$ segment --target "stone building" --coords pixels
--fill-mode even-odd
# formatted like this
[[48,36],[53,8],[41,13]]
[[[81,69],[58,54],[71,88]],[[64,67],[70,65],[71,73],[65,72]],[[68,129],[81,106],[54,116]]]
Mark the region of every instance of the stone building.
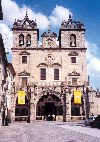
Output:
[[[26,17],[22,20],[15,20],[12,30],[13,30],[13,37],[12,58],[12,62],[14,69],[16,73],[14,80],[15,84],[15,92],[16,96],[14,102],[15,100],[15,106],[13,110],[15,113],[15,118],[20,115],[27,115],[27,109],[25,109],[25,105],[18,105],[18,92],[20,89],[26,91],[26,106],[27,104],[27,88],[31,88],[31,99],[30,103],[31,117],[30,115],[31,120],[42,119],[47,119],[48,115],[52,115],[55,114],[57,120],[62,119],[63,109],[63,93],[61,93],[61,86],[62,82],[65,82],[66,90],[66,118],[70,119],[72,117],[81,116],[85,117],[85,99],[83,94],[84,92],[84,84],[86,84],[88,80],[87,71],[86,58],[85,35],[85,30],[84,26],[81,22],[77,22],[72,19],[71,15],[69,15],[69,19],[66,21],[62,21],[58,37],[56,33],[50,31],[50,27],[47,32],[45,32],[41,35],[42,39],[42,44],[39,48],[39,30],[37,27],[36,19],[35,21],[29,19],[29,18],[26,12]],[[82,102],[81,104],[74,104],[73,93],[75,89],[81,90],[82,94],[81,98]],[[59,46],[55,43],[58,38]]]

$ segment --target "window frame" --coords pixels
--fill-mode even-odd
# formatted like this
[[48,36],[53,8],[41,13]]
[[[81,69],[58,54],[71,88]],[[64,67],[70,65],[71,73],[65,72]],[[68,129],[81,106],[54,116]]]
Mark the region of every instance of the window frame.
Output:
[[40,68],[40,80],[46,80],[46,68]]
[[76,57],[71,57],[71,63],[75,64],[76,62]]
[[[79,78],[74,78],[76,77],[72,78],[72,84],[73,86],[78,85],[78,81],[77,83],[78,79]],[[75,81],[76,79],[76,83]]]
[[[24,36],[25,35],[21,34],[19,36],[19,46],[23,46],[24,45]],[[21,44],[21,40],[23,43],[23,44]]]
[[[70,37],[70,47],[76,47],[76,35],[75,34],[71,34]],[[73,37],[75,41],[74,40],[74,45],[72,45],[72,37]]]
[[[21,86],[23,87],[27,86],[28,82],[28,78],[26,77],[21,77]],[[24,83],[22,82],[27,81]],[[25,79],[27,80],[22,80]]]
[[[31,46],[31,35],[29,33],[26,37],[26,44],[27,48],[29,46]],[[30,41],[30,44],[28,44],[28,41]]]
[[54,68],[54,80],[59,80],[59,68]]
[[[21,59],[21,63],[26,64],[28,63],[28,57],[26,55],[22,55]],[[27,57],[26,60],[26,62],[23,62],[23,57]]]

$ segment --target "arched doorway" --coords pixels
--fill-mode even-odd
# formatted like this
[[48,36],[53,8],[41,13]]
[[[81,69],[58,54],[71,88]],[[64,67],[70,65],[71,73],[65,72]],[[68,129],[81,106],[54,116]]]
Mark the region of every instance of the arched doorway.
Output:
[[84,101],[82,96],[81,98],[81,102],[83,103],[79,104],[74,104],[74,95],[71,100],[71,116],[84,116],[85,115],[84,106]]
[[40,118],[48,121],[51,120],[49,121],[56,120],[56,117],[62,115],[63,115],[63,106],[60,98],[55,94],[51,91],[50,90],[46,92],[46,95],[43,95],[39,100],[37,104],[36,113],[38,119],[38,117]]
[[28,120],[28,101],[26,95],[25,97],[25,104],[23,104],[19,105],[18,102],[18,96],[16,100],[15,113],[15,121],[24,120]]

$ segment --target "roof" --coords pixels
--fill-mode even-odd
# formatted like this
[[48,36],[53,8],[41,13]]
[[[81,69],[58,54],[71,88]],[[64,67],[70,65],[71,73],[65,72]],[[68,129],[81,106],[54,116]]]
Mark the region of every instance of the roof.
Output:
[[16,18],[13,25],[13,29],[37,29],[37,27],[36,18],[35,21],[31,20],[29,20],[28,15],[26,10],[26,14],[24,19],[22,20],[18,20],[20,19],[16,20]]
[[77,21],[77,22],[72,19],[71,15],[69,15],[69,17],[68,21],[63,20],[61,24],[61,29],[69,29],[76,30],[74,29],[81,30],[85,30],[84,26],[81,22]]
[[44,32],[41,36],[42,37],[57,37],[57,34],[53,32],[54,33],[51,33],[47,32],[49,33]]

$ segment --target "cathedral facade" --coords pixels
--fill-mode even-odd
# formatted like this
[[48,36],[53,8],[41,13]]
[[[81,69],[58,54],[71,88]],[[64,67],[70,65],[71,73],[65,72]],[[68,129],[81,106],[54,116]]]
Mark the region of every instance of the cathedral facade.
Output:
[[[13,30],[13,37],[12,58],[12,62],[14,69],[16,73],[14,80],[15,84],[15,105],[13,110],[15,114],[15,118],[21,115],[27,115],[27,109],[26,112],[23,106],[22,110],[18,104],[18,90],[25,90],[26,94],[26,103],[27,101],[27,94],[30,90],[30,118],[32,121],[38,119],[47,119],[48,115],[55,115],[57,120],[61,120],[63,115],[63,94],[61,90],[61,85],[64,81],[66,88],[66,118],[71,120],[71,117],[85,117],[85,105],[84,90],[84,86],[88,81],[87,71],[86,58],[85,35],[85,30],[84,26],[81,22],[77,22],[72,19],[71,15],[69,15],[69,19],[66,21],[62,21],[58,37],[55,32],[51,32],[50,27],[47,32],[44,32],[41,36],[42,40],[42,44],[40,47],[38,43],[39,41],[39,30],[37,26],[36,20],[30,20],[26,12],[26,17],[22,20],[15,20],[12,30]],[[82,96],[82,103],[78,105],[74,104],[73,94],[74,90],[81,90]],[[56,44],[58,39],[59,45]]]

